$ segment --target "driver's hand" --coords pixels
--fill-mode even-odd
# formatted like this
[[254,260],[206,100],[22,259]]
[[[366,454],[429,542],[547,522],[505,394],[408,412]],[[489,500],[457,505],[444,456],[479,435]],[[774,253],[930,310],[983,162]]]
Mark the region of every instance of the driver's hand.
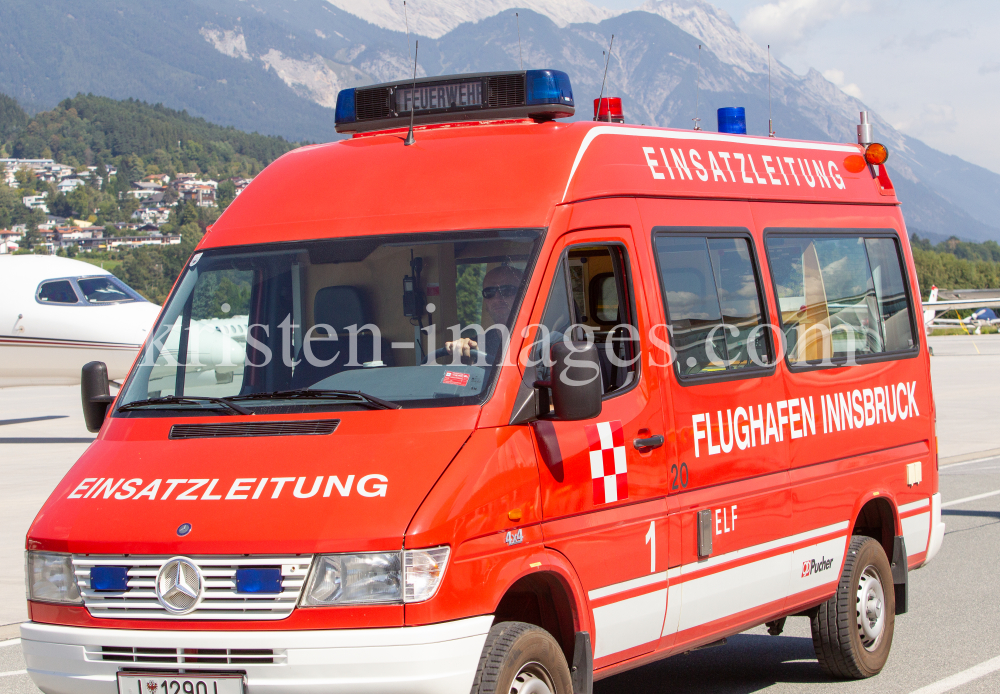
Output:
[[456,341],[447,342],[445,346],[449,354],[454,354],[456,349],[461,351],[461,356],[468,358],[471,357],[470,350],[478,347],[477,342],[469,338],[462,338]]

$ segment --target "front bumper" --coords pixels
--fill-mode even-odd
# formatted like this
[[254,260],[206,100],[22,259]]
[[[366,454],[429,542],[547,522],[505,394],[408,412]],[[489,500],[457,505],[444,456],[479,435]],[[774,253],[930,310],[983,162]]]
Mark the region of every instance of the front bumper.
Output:
[[[419,627],[317,631],[171,631],[77,628],[29,622],[21,626],[22,646],[29,676],[45,694],[118,694],[116,674],[120,669],[144,669],[160,671],[245,671],[249,694],[276,692],[367,694],[468,694],[493,617],[482,616]],[[241,655],[247,650],[271,650],[273,663]],[[123,657],[133,657],[139,662],[122,662]],[[115,660],[105,660],[112,648]]]

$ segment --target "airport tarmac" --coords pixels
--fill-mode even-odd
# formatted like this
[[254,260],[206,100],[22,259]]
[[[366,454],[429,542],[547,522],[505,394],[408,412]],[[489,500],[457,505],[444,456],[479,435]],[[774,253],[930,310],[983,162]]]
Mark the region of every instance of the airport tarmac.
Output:
[[[885,670],[876,678],[859,682],[832,682],[821,674],[813,652],[807,618],[789,618],[784,635],[770,638],[761,627],[730,638],[725,645],[672,658],[595,683],[595,694],[637,694],[707,692],[726,694],[816,692],[894,692],[920,694],[1000,692],[1000,585],[995,571],[1000,562],[1000,445],[994,416],[1000,391],[1000,335],[934,337],[929,340],[935,355],[931,361],[937,411],[943,514],[948,527],[942,551],[931,565],[910,574],[910,613],[897,618],[893,650]],[[83,426],[78,387],[0,388],[0,569],[0,694],[38,692],[25,673],[16,623],[26,619],[23,571],[24,534],[49,492],[94,438]]]

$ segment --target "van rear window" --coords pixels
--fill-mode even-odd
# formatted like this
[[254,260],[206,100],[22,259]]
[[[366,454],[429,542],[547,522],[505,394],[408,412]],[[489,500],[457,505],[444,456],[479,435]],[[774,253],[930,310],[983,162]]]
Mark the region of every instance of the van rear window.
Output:
[[766,243],[770,266],[776,289],[787,356],[790,363],[819,363],[908,350],[915,345],[911,318],[912,313],[905,285],[896,239],[885,237],[806,235],[785,236],[768,234]]

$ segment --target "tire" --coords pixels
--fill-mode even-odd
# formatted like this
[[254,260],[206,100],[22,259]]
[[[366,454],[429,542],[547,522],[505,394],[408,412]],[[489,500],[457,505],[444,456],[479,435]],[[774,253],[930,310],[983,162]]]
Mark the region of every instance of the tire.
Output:
[[470,694],[572,694],[571,674],[566,659],[558,643],[548,632],[536,626],[519,622],[500,622],[491,628],[484,646],[472,688]]
[[890,651],[894,628],[895,598],[891,568],[882,546],[874,539],[863,536],[853,536],[851,541],[835,596],[818,607],[811,618],[811,623],[814,647],[820,666],[831,676],[848,679],[864,679],[878,674],[886,663]]

